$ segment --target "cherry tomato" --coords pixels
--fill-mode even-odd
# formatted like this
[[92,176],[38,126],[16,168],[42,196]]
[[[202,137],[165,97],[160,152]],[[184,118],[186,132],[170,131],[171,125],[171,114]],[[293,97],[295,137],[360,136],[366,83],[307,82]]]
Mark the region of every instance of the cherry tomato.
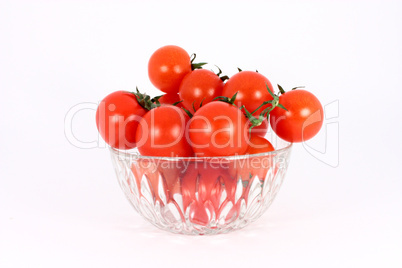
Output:
[[155,87],[166,93],[178,93],[180,84],[185,75],[191,72],[192,70],[190,57],[186,51],[178,46],[169,45],[160,48],[154,52],[150,58],[148,65],[148,73],[150,80]]
[[[268,90],[267,89],[267,85],[273,93],[273,88],[270,82],[266,77],[261,74],[257,72],[251,71],[242,71],[232,76],[225,84],[222,92],[224,96],[231,97],[238,91],[234,104],[238,106],[244,105],[247,110],[251,113],[259,107],[264,101],[268,101],[273,99]],[[253,114],[254,116],[258,116],[264,109],[270,106],[270,104],[267,104]]]
[[249,145],[245,153],[248,154],[258,154],[273,151],[275,150],[271,143],[266,139],[263,137],[257,135],[253,135],[253,133],[250,137]]
[[247,120],[242,111],[235,106],[231,104],[219,101],[209,103],[197,110],[193,117],[190,121],[188,131],[190,141],[193,149],[197,156],[226,156],[238,154],[243,154],[247,148],[249,136],[248,127],[249,125]]
[[288,111],[277,107],[270,113],[270,123],[273,130],[280,138],[289,142],[300,142],[309,140],[318,133],[322,126],[324,117],[322,105],[318,99],[311,93],[305,90],[296,89],[296,90],[289,91],[283,94],[279,97],[279,103],[283,105]]
[[[167,93],[169,94],[165,94],[158,99],[158,100],[161,105],[166,104],[167,104],[171,105],[180,101],[180,98],[178,94],[174,93]],[[183,107],[182,102],[181,102],[174,106],[180,107],[179,108]]]
[[107,144],[114,148],[121,149],[131,149],[136,147],[136,139],[135,135],[140,119],[148,111],[138,103],[136,96],[132,93],[124,91],[117,91],[110,94],[103,99],[99,105],[96,112],[96,122],[98,130],[100,134]]
[[[229,169],[231,176],[235,177],[247,183],[256,176],[261,179],[264,179],[266,175],[268,170],[272,165],[272,160],[273,160],[271,155],[267,156],[251,156],[249,157],[236,159],[230,162]],[[246,154],[259,154],[269,152],[275,150],[271,143],[263,137],[253,134],[252,134],[250,138],[249,145],[245,153]]]
[[179,93],[180,97],[183,101],[183,105],[186,109],[190,111],[194,111],[193,106],[197,110],[201,104],[204,105],[212,101],[216,97],[221,95],[224,84],[222,80],[216,74],[209,70],[203,69],[197,69],[186,75],[182,81],[180,85]]
[[172,105],[165,105],[153,109],[144,115],[142,120],[140,122],[136,133],[137,145],[139,151],[142,155],[151,156],[182,157],[188,157],[193,156],[193,152],[185,136],[185,131],[189,118],[187,114],[181,109]]
[[[265,136],[268,130],[269,124],[267,119],[266,118],[260,123],[262,124],[258,126],[254,126],[251,130],[251,134],[254,134],[263,137]],[[250,126],[251,128],[251,123]]]
[[[223,209],[230,200],[233,204],[235,202],[236,182],[234,179],[229,176],[227,167],[223,167],[221,163],[212,163],[207,160],[203,161],[194,161],[189,164],[184,176],[182,179],[182,186],[181,184],[184,211],[188,212],[190,221],[201,226],[205,226],[209,224],[214,217],[218,219],[220,218]],[[226,214],[221,216],[226,217]]]

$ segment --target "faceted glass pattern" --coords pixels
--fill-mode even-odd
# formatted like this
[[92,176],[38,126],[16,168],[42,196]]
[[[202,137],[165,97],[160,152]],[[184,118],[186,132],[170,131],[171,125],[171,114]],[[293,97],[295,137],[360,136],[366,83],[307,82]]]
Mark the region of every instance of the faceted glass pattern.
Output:
[[283,181],[289,162],[291,144],[283,143],[282,149],[273,152],[256,155],[208,158],[186,158],[148,157],[140,156],[137,151],[127,152],[110,148],[113,163],[120,186],[128,199],[135,209],[139,213],[147,220],[159,228],[175,233],[195,235],[205,235],[223,233],[242,228],[259,218],[268,208],[276,196]]

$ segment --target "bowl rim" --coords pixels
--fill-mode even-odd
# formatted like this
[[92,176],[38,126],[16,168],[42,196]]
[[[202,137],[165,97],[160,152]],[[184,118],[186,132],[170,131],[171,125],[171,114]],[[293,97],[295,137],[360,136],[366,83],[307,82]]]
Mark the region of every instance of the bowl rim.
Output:
[[138,160],[149,159],[147,160],[152,160],[181,161],[208,161],[212,159],[236,160],[252,158],[253,157],[261,157],[275,155],[281,153],[285,151],[289,151],[292,147],[293,143],[281,140],[285,143],[287,143],[285,147],[272,151],[263,153],[251,154],[240,155],[224,156],[215,156],[193,157],[178,157],[156,156],[145,156],[140,154],[137,148],[135,148],[128,150],[123,150],[112,147],[108,145],[110,152],[119,156],[123,155],[130,158],[133,157]]

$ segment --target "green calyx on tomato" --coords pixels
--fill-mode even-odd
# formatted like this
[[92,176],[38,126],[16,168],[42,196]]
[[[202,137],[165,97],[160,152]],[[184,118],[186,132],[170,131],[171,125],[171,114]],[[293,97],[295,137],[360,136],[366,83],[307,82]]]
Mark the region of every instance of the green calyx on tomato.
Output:
[[151,109],[165,105],[170,105],[175,106],[182,109],[191,119],[193,115],[193,114],[185,108],[183,106],[183,100],[180,100],[180,98],[178,94],[174,94],[168,93],[163,95],[152,97],[154,98],[150,99],[151,104],[148,104],[153,107]]
[[[269,120],[269,113],[276,107],[282,108],[282,109],[286,110],[286,109],[283,105],[279,103],[279,97],[270,90],[268,85],[266,85],[267,89],[273,100],[265,101],[256,109],[250,113],[243,104],[239,109],[241,110],[244,109],[246,116],[250,122],[250,127],[249,129],[250,135],[253,128],[261,125],[265,119]],[[231,98],[223,96],[216,97],[214,100],[217,100],[232,104],[233,105],[237,107],[234,103],[238,92],[236,92]],[[272,104],[261,112],[257,117],[256,117],[252,115],[262,107],[267,104]]]
[[[268,121],[270,112],[275,108],[278,107],[287,111],[287,110],[283,105],[279,103],[279,96],[275,94],[270,90],[268,85],[266,85],[266,87],[273,100],[265,101],[256,109],[250,113],[246,108],[244,105],[239,108],[244,110],[246,114],[246,115],[250,122],[250,126],[249,130],[251,134],[251,132],[253,128],[261,125],[265,119],[265,117]],[[252,115],[262,107],[267,104],[272,104],[261,112],[258,116],[258,118]],[[282,88],[280,88],[280,92],[284,92]]]
[[151,99],[151,102],[162,105],[171,105],[176,106],[180,108],[184,106],[182,104],[183,100],[180,100],[180,98],[178,94],[174,93],[167,93],[167,94],[156,96]]
[[[195,101],[193,101],[192,106],[193,111],[196,112],[195,103]],[[199,108],[201,108],[205,99],[206,98],[203,98],[200,103]]]
[[[265,119],[269,120],[269,113],[276,107],[278,107],[287,110],[284,106],[279,103],[279,96],[276,95],[270,90],[268,85],[266,85],[266,87],[273,100],[265,101],[257,108],[253,111],[251,113],[247,110],[245,106],[237,107],[241,110],[244,109],[246,117],[247,117],[250,123],[249,134],[251,134],[253,127],[257,127],[262,125]],[[232,97],[220,96],[215,98],[214,100],[217,100],[234,105],[236,107],[238,106],[234,103],[236,99],[238,92],[236,92]],[[272,104],[261,112],[257,117],[253,116],[259,109],[267,104]]]
[[[278,84],[277,85],[279,89],[280,93],[280,94],[284,94],[287,92],[282,88],[283,87]],[[294,87],[290,90],[295,90],[299,88],[304,88],[304,86],[296,86],[298,87]]]
[[177,106],[183,102],[183,100],[181,100],[176,102],[175,102],[171,105],[176,106]]
[[229,75],[228,77],[227,75],[221,76],[222,74],[222,70],[216,65],[214,65],[218,68],[218,72],[216,74],[222,81],[223,82],[229,79]]
[[136,97],[137,100],[140,105],[141,106],[148,111],[152,109],[160,106],[159,100],[158,100],[161,96],[156,97],[152,98],[148,95],[144,93],[140,93],[138,89],[138,87],[136,87],[136,92],[132,92]]
[[203,66],[207,64],[206,62],[194,63],[195,57],[196,59],[196,55],[194,52],[191,56],[191,69],[193,70],[198,69],[202,69],[202,65]]
[[191,118],[193,117],[193,114],[189,111],[183,107],[180,108]]
[[182,108],[181,104],[184,100],[180,100],[178,94],[172,94],[170,93],[158,96],[152,97],[152,98],[148,95],[144,93],[140,93],[138,89],[138,87],[136,87],[136,92],[132,92],[136,97],[139,104],[145,109],[149,111],[152,109],[159,107],[163,105],[168,105],[168,104]]
[[231,104],[237,107],[234,103],[236,99],[238,92],[236,92],[233,96],[229,98],[230,97],[223,96],[219,96],[213,99],[214,100],[216,100]]
[[[273,99],[274,100],[264,102],[261,106],[265,105],[266,104],[271,103],[271,107],[266,108],[261,114],[266,115],[266,116],[268,120],[269,113],[276,107],[282,108],[283,109],[287,111],[287,110],[283,105],[279,103],[279,96],[275,94],[270,90],[268,85],[266,85],[266,87],[269,93]],[[253,114],[255,112],[254,110]]]

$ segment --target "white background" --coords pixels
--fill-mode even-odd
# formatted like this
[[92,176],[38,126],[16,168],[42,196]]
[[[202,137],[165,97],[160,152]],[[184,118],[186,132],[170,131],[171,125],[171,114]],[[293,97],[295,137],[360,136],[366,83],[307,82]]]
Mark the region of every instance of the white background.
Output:
[[[0,267],[207,267],[374,267],[402,267],[402,214],[401,138],[402,34],[401,1],[294,1],[256,2],[242,0],[222,2],[210,1],[187,2],[171,1],[0,1],[0,126],[1,156],[0,163]],[[77,104],[86,103],[89,108],[75,114],[71,127],[77,140],[89,142],[98,140],[93,106],[111,91],[139,88],[154,95],[158,94],[147,78],[147,60],[154,50],[166,44],[177,44],[191,53],[196,52],[200,59],[219,65],[228,76],[234,74],[237,67],[258,71],[285,88],[304,85],[326,105],[330,104],[332,118],[325,123],[330,123],[310,145],[320,151],[314,158],[302,144],[294,145],[291,162],[283,187],[270,209],[256,222],[242,230],[228,234],[209,237],[190,237],[161,231],[143,220],[129,205],[118,185],[108,152],[101,142],[92,149],[77,148],[65,137],[65,118],[69,110]]]

